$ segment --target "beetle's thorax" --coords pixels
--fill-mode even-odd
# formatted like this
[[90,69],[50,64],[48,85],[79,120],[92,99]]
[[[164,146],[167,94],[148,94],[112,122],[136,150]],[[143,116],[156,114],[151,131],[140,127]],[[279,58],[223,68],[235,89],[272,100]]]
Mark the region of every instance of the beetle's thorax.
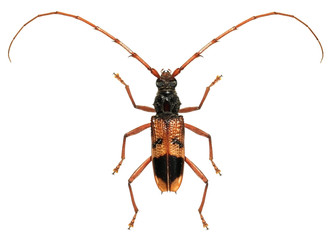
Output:
[[160,78],[157,79],[156,84],[158,88],[158,91],[154,102],[154,106],[156,113],[157,116],[167,116],[178,115],[181,103],[177,94],[175,90],[177,83],[176,79],[174,78],[169,70],[165,71],[162,71]]

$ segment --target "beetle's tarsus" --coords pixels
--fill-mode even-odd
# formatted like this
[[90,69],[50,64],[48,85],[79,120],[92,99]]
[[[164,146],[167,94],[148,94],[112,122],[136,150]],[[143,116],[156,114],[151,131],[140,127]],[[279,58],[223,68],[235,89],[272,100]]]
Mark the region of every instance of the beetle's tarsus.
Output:
[[133,217],[131,221],[128,225],[129,226],[128,229],[129,231],[131,227],[134,227],[134,223],[136,218],[137,212],[136,212]]
[[213,160],[213,158],[210,158],[210,160],[212,164],[213,168],[214,167],[216,174],[220,174],[221,177],[221,171],[216,165]]
[[204,227],[208,230],[208,228],[209,230],[208,225],[203,216],[201,213],[202,212],[199,212],[201,220],[202,220],[203,226]]
[[114,170],[113,168],[113,172],[112,175],[115,175],[113,174],[118,173],[119,168],[117,166]]
[[221,177],[221,170],[217,168],[215,170],[217,175],[218,173]]
[[112,172],[113,176],[115,173],[118,173],[120,166],[121,166],[124,159],[123,157],[120,162],[118,164],[113,170],[113,174]]
[[119,74],[120,73],[113,73],[114,77],[124,85],[127,86],[127,85],[122,79]]
[[216,83],[222,79],[222,75],[219,76],[218,74],[215,79],[209,86],[210,87],[211,87]]

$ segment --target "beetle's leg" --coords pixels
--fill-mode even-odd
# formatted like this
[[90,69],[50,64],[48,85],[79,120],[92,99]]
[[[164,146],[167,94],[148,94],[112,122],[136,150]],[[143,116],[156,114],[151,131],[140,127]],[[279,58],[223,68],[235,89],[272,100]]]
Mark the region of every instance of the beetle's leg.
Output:
[[118,172],[119,169],[122,164],[122,163],[125,158],[125,154],[126,138],[133,135],[137,134],[146,129],[150,127],[152,125],[149,123],[142,125],[124,134],[123,141],[122,149],[121,160],[116,167],[116,168],[113,169],[113,174]]
[[208,185],[208,179],[206,177],[196,165],[186,157],[185,156],[185,161],[191,168],[196,174],[199,177],[203,180],[206,185],[205,186],[205,187],[201,204],[198,210],[201,219],[203,224],[203,227],[207,227],[205,228],[208,229],[208,225],[205,220],[202,214],[202,210],[204,205],[207,191]]
[[150,157],[144,161],[135,171],[131,176],[128,181],[128,185],[130,193],[132,203],[135,213],[130,223],[129,224],[129,229],[134,226],[134,224],[138,210],[138,209],[135,202],[131,186],[131,184],[141,173],[150,162],[151,162],[152,158]]
[[221,171],[216,165],[213,160],[213,153],[212,146],[211,135],[198,128],[186,123],[185,124],[185,128],[186,128],[192,131],[197,134],[208,138],[209,142],[209,158],[216,172],[216,174],[220,174],[221,177]]
[[221,76],[217,76],[213,82],[207,87],[206,88],[205,92],[201,101],[199,105],[200,106],[193,107],[189,107],[183,108],[178,111],[181,113],[185,113],[195,111],[201,109],[202,106],[209,92],[211,87],[217,82],[220,80],[221,80],[222,74]]
[[115,78],[118,80],[124,85],[128,95],[132,103],[134,108],[149,112],[155,112],[155,109],[151,107],[145,106],[136,105],[131,93],[129,86],[129,85],[126,84],[119,75],[118,73],[116,74],[114,73]]

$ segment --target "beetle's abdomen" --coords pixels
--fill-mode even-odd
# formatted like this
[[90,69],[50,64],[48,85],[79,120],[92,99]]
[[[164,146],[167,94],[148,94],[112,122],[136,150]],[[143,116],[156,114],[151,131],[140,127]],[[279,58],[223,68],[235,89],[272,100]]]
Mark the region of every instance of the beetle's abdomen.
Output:
[[176,192],[179,188],[181,184],[183,175],[184,157],[185,157],[184,148],[184,122],[182,116],[173,116],[169,118],[164,118],[153,116],[151,120],[152,138],[152,158],[154,173],[155,178],[157,185],[162,192],[167,191],[171,191]]

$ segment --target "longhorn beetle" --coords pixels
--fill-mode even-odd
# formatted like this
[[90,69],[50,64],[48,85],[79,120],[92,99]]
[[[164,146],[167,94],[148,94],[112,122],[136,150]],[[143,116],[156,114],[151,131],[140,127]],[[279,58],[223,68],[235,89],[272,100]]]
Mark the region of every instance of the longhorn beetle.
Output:
[[124,86],[134,108],[149,112],[156,112],[156,115],[152,116],[151,122],[138,127],[128,132],[124,135],[122,149],[121,160],[113,170],[113,174],[117,173],[125,157],[125,152],[126,138],[139,133],[151,126],[151,136],[152,140],[151,144],[152,150],[151,156],[146,159],[136,170],[131,176],[128,181],[129,190],[132,203],[135,213],[129,225],[129,229],[133,227],[138,211],[134,198],[131,184],[152,161],[155,180],[157,185],[161,192],[167,191],[176,192],[182,183],[184,163],[188,165],[205,184],[205,188],[200,206],[198,210],[203,226],[208,229],[208,225],[203,217],[202,213],[209,181],[206,177],[192,161],[185,156],[184,133],[186,128],[197,134],[207,138],[209,142],[209,158],[214,168],[216,173],[221,175],[221,172],[213,160],[213,155],[211,137],[209,134],[198,128],[184,122],[183,117],[178,113],[187,113],[201,109],[211,87],[221,79],[221,76],[217,76],[211,84],[207,86],[199,106],[180,108],[181,103],[175,89],[177,83],[176,76],[188,65],[195,59],[201,56],[204,51],[223,37],[247,23],[258,18],[274,15],[278,15],[292,18],[298,21],[307,27],[314,36],[318,42],[322,52],[321,63],[324,55],[323,47],[316,35],[308,25],[296,17],[288,14],[276,12],[272,12],[251,17],[232,27],[212,40],[189,58],[183,65],[172,72],[169,70],[162,70],[160,75],[155,69],[150,67],[140,56],[118,39],[109,33],[85,19],[81,17],[66,13],[57,11],[38,15],[30,20],[22,26],[11,41],[8,51],[8,57],[10,61],[10,50],[13,42],[17,36],[26,25],[40,17],[56,14],[74,18],[83,22],[109,37],[127,51],[130,55],[141,63],[157,78],[156,83],[158,91],[154,101],[153,107],[137,105],[134,100],[129,87],[121,78],[118,74],[114,74],[115,78],[119,80]]

